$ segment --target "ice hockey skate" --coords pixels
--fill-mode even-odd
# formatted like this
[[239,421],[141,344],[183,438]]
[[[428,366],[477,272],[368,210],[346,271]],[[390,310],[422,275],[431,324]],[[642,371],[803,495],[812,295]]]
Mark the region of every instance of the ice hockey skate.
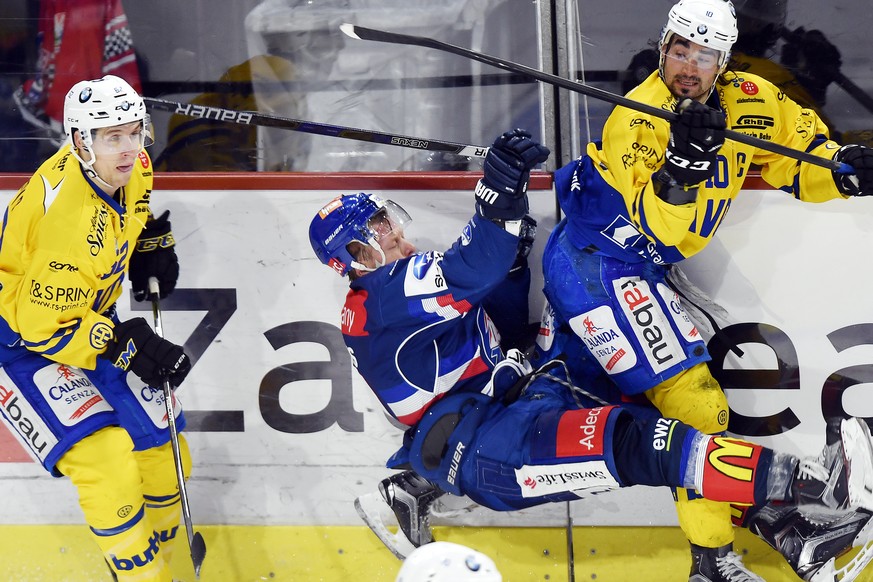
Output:
[[[416,548],[433,540],[429,522],[429,510],[432,503],[445,493],[412,471],[404,471],[381,481],[378,488],[379,492],[360,496],[355,501],[355,507],[360,517],[393,554],[400,559],[404,559]],[[396,533],[390,530],[384,519],[388,509],[392,512],[397,525]]]
[[692,567],[690,573],[689,582],[766,582],[762,578],[745,568],[740,556],[734,552],[732,543],[718,548],[708,548],[691,544]]
[[[855,579],[873,557],[873,514],[864,510],[847,513],[805,514],[793,506],[779,506],[770,504],[760,509],[750,520],[748,528],[782,554],[800,578],[812,582],[848,582]],[[860,547],[858,553],[844,566],[838,569],[835,565],[835,560],[850,551],[854,547]]]
[[800,505],[809,504],[823,506],[832,509],[853,509],[862,508],[873,512],[873,446],[869,429],[865,422],[857,418],[843,419],[839,430],[839,447],[829,443],[817,459],[804,459],[800,461],[792,488],[795,504]]

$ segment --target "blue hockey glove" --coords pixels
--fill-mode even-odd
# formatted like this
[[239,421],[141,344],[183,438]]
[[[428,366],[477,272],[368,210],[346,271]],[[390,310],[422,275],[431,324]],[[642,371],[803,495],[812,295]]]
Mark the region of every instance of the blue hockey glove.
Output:
[[713,109],[699,102],[684,98],[677,106],[678,118],[670,123],[670,137],[666,152],[666,160],[663,168],[681,187],[696,186],[710,178],[715,173],[717,153],[724,143],[726,124],[724,113]]
[[496,139],[487,154],[484,163],[484,173],[475,190],[477,212],[483,217],[493,220],[520,220],[528,211],[527,189],[530,171],[534,166],[547,160],[551,151],[532,139],[529,133],[519,128],[505,133]]
[[840,192],[849,196],[864,196],[873,195],[873,149],[861,145],[849,144],[839,149],[834,156],[833,161],[849,164],[855,169],[855,174],[841,174],[833,171],[833,177]]

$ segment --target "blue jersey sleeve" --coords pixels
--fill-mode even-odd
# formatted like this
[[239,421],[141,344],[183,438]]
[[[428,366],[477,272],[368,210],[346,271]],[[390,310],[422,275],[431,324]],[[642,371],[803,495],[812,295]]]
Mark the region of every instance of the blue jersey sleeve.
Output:
[[499,343],[499,334],[483,308],[483,302],[504,280],[515,257],[518,239],[494,223],[476,216],[465,227],[460,239],[445,253],[420,253],[381,268],[353,282],[343,312],[343,335],[359,372],[389,412],[408,426],[415,424],[430,404],[447,393],[460,390],[478,392],[485,390],[493,367],[503,356]]

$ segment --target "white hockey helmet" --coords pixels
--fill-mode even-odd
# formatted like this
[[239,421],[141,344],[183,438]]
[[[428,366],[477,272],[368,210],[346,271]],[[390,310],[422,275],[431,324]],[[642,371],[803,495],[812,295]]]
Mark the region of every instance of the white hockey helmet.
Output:
[[[107,75],[100,79],[80,81],[73,86],[66,95],[64,105],[64,132],[72,144],[74,130],[79,130],[89,148],[94,129],[123,125],[137,121],[143,121],[145,125],[144,129],[150,130],[149,117],[142,97],[122,78],[112,75]],[[151,138],[150,131],[147,139]]]
[[73,86],[66,95],[64,103],[64,129],[67,139],[71,145],[75,146],[74,134],[78,131],[84,143],[84,150],[89,153],[90,158],[86,161],[79,151],[74,147],[72,151],[77,160],[82,164],[89,175],[106,184],[93,168],[97,158],[93,148],[96,129],[129,124],[138,121],[142,122],[142,130],[139,134],[141,148],[153,144],[151,121],[142,98],[123,78],[112,75],[107,75],[100,79],[80,81]]
[[660,60],[660,74],[664,78],[664,66],[665,54],[675,34],[699,45],[719,51],[718,65],[720,74],[727,64],[731,50],[738,37],[736,10],[730,0],[681,0],[670,9],[667,23],[663,29],[659,40]]
[[502,582],[502,577],[495,564],[489,557],[468,547],[450,542],[434,541],[415,549],[404,561],[395,582]]

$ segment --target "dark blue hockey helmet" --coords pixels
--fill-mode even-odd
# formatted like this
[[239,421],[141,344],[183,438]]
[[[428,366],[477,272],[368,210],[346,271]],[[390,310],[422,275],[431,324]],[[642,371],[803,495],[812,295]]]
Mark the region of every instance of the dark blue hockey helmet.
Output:
[[339,196],[323,207],[312,220],[309,231],[311,245],[319,260],[344,277],[352,268],[369,271],[373,270],[356,261],[348,249],[349,243],[356,242],[373,247],[384,258],[384,254],[378,243],[379,237],[396,228],[401,228],[412,220],[402,207],[390,200],[385,200],[375,195],[364,193],[356,194]]

